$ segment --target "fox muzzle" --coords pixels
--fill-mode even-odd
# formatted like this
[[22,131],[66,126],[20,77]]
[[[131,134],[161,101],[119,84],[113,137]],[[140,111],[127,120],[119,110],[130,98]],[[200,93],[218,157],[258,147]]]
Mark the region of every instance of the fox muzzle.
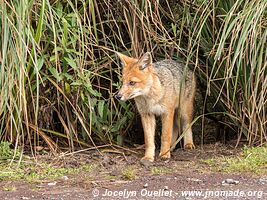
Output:
[[119,93],[115,95],[115,98],[119,100],[121,100],[122,96],[123,95]]

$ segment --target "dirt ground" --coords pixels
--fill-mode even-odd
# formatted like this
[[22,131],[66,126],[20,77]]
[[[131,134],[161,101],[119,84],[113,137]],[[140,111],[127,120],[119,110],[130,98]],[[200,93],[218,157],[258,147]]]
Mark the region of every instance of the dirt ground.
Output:
[[[124,151],[120,149],[112,151],[108,149],[102,156],[96,150],[71,155],[67,155],[55,161],[61,165],[73,167],[80,165],[81,161],[86,161],[86,163],[96,163],[97,167],[90,172],[82,172],[78,174],[66,175],[54,181],[43,181],[36,183],[30,183],[15,181],[4,181],[0,182],[0,199],[13,200],[21,199],[26,200],[57,200],[108,199],[175,199],[179,200],[200,199],[267,199],[267,175],[255,175],[247,173],[229,173],[214,171],[202,160],[223,156],[229,156],[238,154],[239,150],[232,147],[219,144],[213,145],[206,145],[202,148],[198,147],[196,150],[185,151],[181,149],[175,150],[172,154],[172,159],[168,161],[162,161],[158,159],[150,166],[144,166],[139,162],[141,155],[132,153],[128,150]],[[8,191],[1,189],[12,185],[16,189]],[[142,150],[133,149],[133,151],[142,152]]]

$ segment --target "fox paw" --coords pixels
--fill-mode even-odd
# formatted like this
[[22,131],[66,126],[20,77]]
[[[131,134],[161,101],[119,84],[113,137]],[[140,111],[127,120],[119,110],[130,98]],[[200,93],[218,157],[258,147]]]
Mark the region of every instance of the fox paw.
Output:
[[169,150],[168,152],[164,153],[160,153],[159,156],[161,159],[166,160],[170,159],[171,155]]
[[195,145],[192,143],[188,143],[184,145],[184,149],[188,149],[186,150],[191,149],[195,149]]
[[153,164],[154,158],[152,157],[148,157],[144,156],[140,161],[141,164],[146,167],[151,166]]
[[141,158],[141,161],[145,161],[144,160],[152,162],[154,161],[154,157],[146,156],[145,156]]

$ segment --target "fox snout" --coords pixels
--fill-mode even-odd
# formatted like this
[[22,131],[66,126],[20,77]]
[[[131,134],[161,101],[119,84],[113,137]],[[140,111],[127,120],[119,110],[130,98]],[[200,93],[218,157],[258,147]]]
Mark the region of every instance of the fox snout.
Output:
[[115,98],[119,100],[121,100],[122,96],[123,95],[119,93],[115,95]]
[[136,94],[136,92],[130,88],[123,86],[122,87],[115,96],[116,99],[122,101],[126,101],[133,98],[137,96],[139,94]]
[[116,99],[122,101],[127,101],[129,99],[127,94],[124,92],[123,88],[121,88],[115,96]]

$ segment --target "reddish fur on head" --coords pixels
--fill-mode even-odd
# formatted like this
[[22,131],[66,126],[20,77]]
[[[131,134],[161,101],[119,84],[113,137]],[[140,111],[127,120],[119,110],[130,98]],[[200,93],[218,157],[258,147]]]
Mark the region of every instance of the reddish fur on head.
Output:
[[142,95],[147,95],[149,91],[153,81],[152,76],[153,68],[151,54],[147,52],[139,59],[129,57],[120,53],[117,53],[122,62],[123,66],[123,71],[122,78],[123,84],[121,88],[118,93],[117,97],[121,100],[125,101]]

